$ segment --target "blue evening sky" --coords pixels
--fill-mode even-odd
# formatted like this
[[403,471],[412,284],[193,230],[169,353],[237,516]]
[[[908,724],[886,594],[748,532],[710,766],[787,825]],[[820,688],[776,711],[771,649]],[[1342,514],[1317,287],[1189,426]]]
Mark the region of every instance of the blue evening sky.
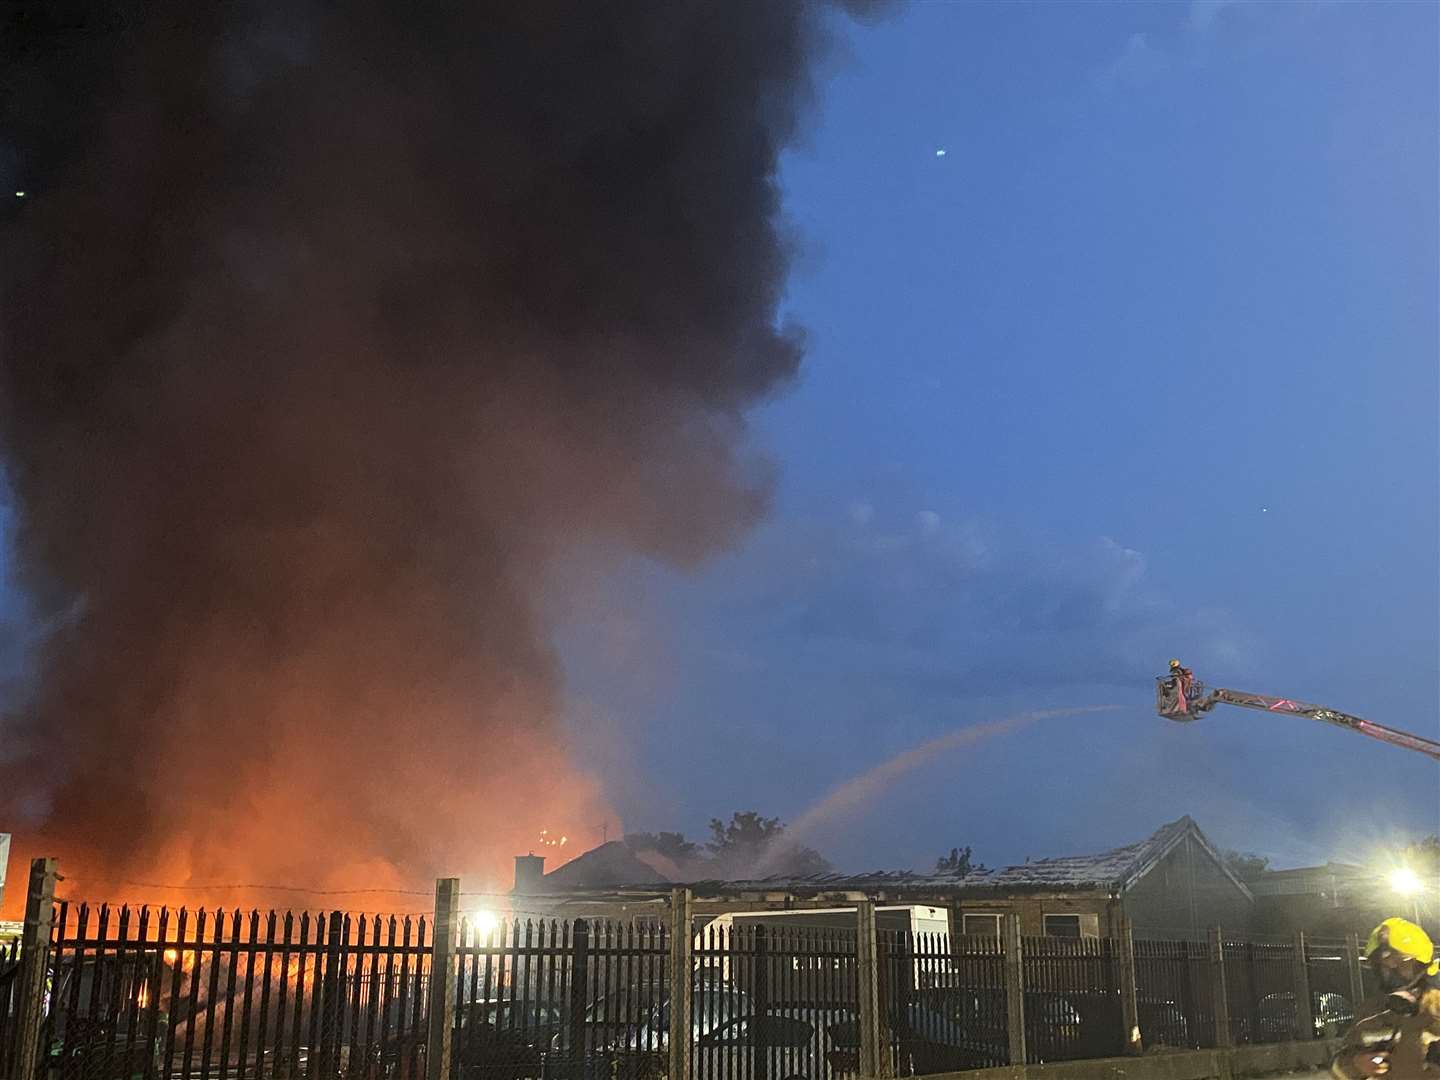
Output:
[[1362,856],[1378,825],[1419,833],[1440,829],[1440,780],[1433,762],[1324,726],[1232,709],[1185,728],[1154,717],[1151,678],[1175,654],[1212,682],[1325,703],[1433,736],[1440,735],[1440,444],[1437,440],[1437,156],[1440,7],[1431,3],[914,3],[878,26],[840,26],[844,53],[823,73],[814,121],[782,173],[787,210],[800,249],[787,309],[810,333],[811,351],[799,385],[752,416],[753,443],[777,468],[774,513],[741,547],[691,575],[639,566],[563,635],[577,735],[629,828],[703,830],[708,817],[751,807],[792,821],[844,779],[957,726],[1039,708],[1120,703],[1114,712],[1053,719],[933,758],[860,806],[821,823],[808,838],[846,869],[922,867],[957,843],[991,864],[1124,844],[1187,812],[1220,844],[1265,852],[1288,864]]

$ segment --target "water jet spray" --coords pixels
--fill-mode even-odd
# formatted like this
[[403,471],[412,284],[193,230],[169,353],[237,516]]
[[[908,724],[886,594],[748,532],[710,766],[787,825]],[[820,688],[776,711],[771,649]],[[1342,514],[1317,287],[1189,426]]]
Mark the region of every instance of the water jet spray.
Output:
[[762,855],[755,867],[756,876],[763,876],[772,869],[786,847],[802,842],[821,824],[840,815],[851,813],[881,793],[904,775],[929,762],[936,756],[995,736],[1017,731],[1041,720],[1113,710],[1124,707],[1117,704],[1031,711],[1004,719],[968,725],[954,729],[900,753],[839,785],[803,813],[785,830],[784,843],[773,846]]

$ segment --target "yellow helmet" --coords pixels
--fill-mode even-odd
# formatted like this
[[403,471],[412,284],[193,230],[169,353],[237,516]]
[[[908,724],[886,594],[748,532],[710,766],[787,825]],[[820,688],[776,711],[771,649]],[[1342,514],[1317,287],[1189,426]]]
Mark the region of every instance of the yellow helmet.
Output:
[[1180,668],[1181,664],[1179,659],[1171,659],[1168,666],[1172,669],[1176,669]]
[[1373,930],[1365,946],[1365,955],[1369,957],[1384,944],[1396,952],[1414,959],[1426,967],[1426,974],[1433,976],[1440,973],[1440,961],[1436,960],[1434,944],[1426,932],[1418,925],[1402,918],[1394,917],[1385,920]]

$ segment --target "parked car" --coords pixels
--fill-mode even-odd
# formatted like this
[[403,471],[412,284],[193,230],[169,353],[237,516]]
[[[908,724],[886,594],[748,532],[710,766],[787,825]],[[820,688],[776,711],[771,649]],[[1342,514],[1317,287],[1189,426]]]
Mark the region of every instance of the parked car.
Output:
[[[1027,1045],[1031,1057],[1041,1062],[1086,1056],[1106,1056],[1088,1052],[1083,1045],[1086,1035],[1095,1028],[1094,1022],[1088,1030],[1078,995],[1063,995],[1056,993],[1027,993],[1025,1004],[1026,1033]],[[1114,1030],[1119,1031],[1118,1022]]]
[[[956,990],[934,991],[920,991],[915,998],[894,1007],[886,1018],[894,1042],[897,1070],[901,1075],[926,1075],[982,1068],[1004,1063],[1009,1055],[1002,1020],[998,1035],[992,1030],[989,1038],[956,1019],[951,1008]],[[856,1072],[859,1067],[859,1021],[854,1011],[832,1013],[826,1029],[828,1046],[827,1057],[832,1076]]]
[[[547,1052],[562,1021],[561,1009],[551,1004],[493,999],[460,1003],[456,1007],[456,1020],[452,1035],[452,1058],[457,1075],[463,1080],[529,1080],[545,1074]],[[371,1045],[370,1054],[380,1076],[390,1080],[423,1074],[429,1033],[423,1028],[403,1030]]]
[[452,1053],[458,1075],[463,1080],[521,1080],[542,1075],[545,1055],[562,1022],[561,1010],[554,1005],[536,1002],[525,1003],[501,1000],[470,1002],[458,1006]]
[[[656,1023],[657,1013],[667,1007],[670,996],[668,982],[639,987],[620,988],[592,1000],[586,1006],[581,1023],[587,1050],[636,1046],[635,1035],[642,1027],[657,1037],[661,1027],[668,1028],[668,1011],[663,1025]],[[696,970],[693,986],[693,1008],[697,1016],[712,1011],[726,1018],[749,1009],[748,998],[721,979],[718,972],[710,967]],[[550,1049],[557,1052],[568,1045],[570,1034],[568,1022],[561,1022],[550,1040]],[[738,996],[738,1000],[730,1001],[728,996]]]
[[[544,1068],[546,1077],[568,1077],[577,1080],[645,1080],[662,1075],[668,1066],[669,995],[662,995],[658,1004],[619,992],[590,1002],[583,1021],[584,1045],[571,1050],[569,1025],[562,1024],[552,1037]],[[749,996],[722,984],[696,984],[692,999],[692,1039],[697,1042],[720,1025],[751,1012]]]
[[776,1009],[729,1019],[699,1038],[692,1052],[692,1076],[697,1080],[726,1080],[763,1075],[771,1080],[819,1080],[832,1071],[836,1060],[832,1030],[840,1024],[834,1011],[800,1007]]
[[152,996],[163,990],[139,962],[108,959],[101,964],[89,959],[77,966],[69,957],[59,968],[47,971],[47,991],[43,1006],[50,1021],[48,1055],[49,1069],[63,1071],[77,1067],[82,1073],[108,1062],[110,1074],[118,1078],[143,1077],[160,1065],[170,1017],[157,1000],[155,1014],[151,1015]]
[[[1301,1036],[1297,1029],[1296,1005],[1293,991],[1267,995],[1259,1002],[1256,1012],[1256,1041],[1265,1042],[1287,1041]],[[1354,1009],[1347,998],[1335,992],[1311,991],[1313,1038],[1333,1038],[1343,1034],[1355,1021]]]
[[1312,1012],[1317,1038],[1335,1038],[1343,1036],[1356,1021],[1355,1009],[1349,999],[1342,995],[1332,992],[1312,992]]
[[[705,986],[694,989],[691,1008],[693,1039],[697,1042],[712,1031],[733,1020],[751,1014],[751,1001],[748,994],[727,986]],[[629,1044],[633,1050],[664,1050],[668,1048],[670,1004],[668,998],[634,1033]]]
[[1192,1039],[1189,1023],[1184,1011],[1178,1003],[1167,999],[1142,996],[1137,999],[1138,1018],[1144,1047],[1190,1048],[1197,1045]]
[[893,1010],[889,1020],[902,1056],[901,1065],[916,1075],[923,1075],[987,1067],[1000,1060],[994,1052],[995,1048],[966,1029],[964,1024],[932,1007],[923,1000],[911,1000],[902,1007]]
[[[1040,1061],[1111,1056],[1122,1049],[1118,993],[1109,992],[1098,993],[1042,991],[1031,991],[1024,994],[1027,1045],[1032,1057]],[[963,1046],[987,1064],[1008,1060],[1008,1013],[1005,991],[999,988],[958,990],[952,989],[921,991],[917,996],[927,1007],[958,1023],[963,1034]]]
[[[919,1075],[988,1067],[1004,1063],[1009,1058],[1003,1011],[999,1015],[998,1025],[987,1023],[980,1007],[987,992],[932,987],[919,990],[902,1002],[895,1003],[885,1018],[895,1042],[899,1070]],[[851,1012],[849,1018],[833,1025],[831,1035],[838,1055],[850,1050],[858,1063],[858,1018]],[[1003,1010],[1003,993],[999,1004]]]
[[[320,1063],[311,1063],[312,1049],[306,1045],[267,1048],[249,1058],[246,1064],[252,1068],[264,1070],[264,1075],[279,1080],[301,1080],[320,1075]],[[391,1076],[400,1077],[413,1073],[423,1074],[423,1048],[417,1069],[392,1068],[388,1073],[384,1070],[382,1058],[377,1049],[365,1062],[364,1074],[367,1078]],[[348,1069],[351,1050],[348,1046],[336,1047],[336,1056],[327,1072],[337,1078]],[[399,1061],[398,1053],[393,1055]]]

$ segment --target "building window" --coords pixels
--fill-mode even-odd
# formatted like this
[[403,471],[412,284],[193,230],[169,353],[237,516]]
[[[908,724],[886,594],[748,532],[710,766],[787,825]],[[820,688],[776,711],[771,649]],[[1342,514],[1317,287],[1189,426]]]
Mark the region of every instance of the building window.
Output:
[[1077,939],[1081,937],[1080,915],[1044,915],[1044,934],[1049,937]]
[[1001,916],[997,914],[963,914],[962,932],[965,936],[988,937],[999,937]]

